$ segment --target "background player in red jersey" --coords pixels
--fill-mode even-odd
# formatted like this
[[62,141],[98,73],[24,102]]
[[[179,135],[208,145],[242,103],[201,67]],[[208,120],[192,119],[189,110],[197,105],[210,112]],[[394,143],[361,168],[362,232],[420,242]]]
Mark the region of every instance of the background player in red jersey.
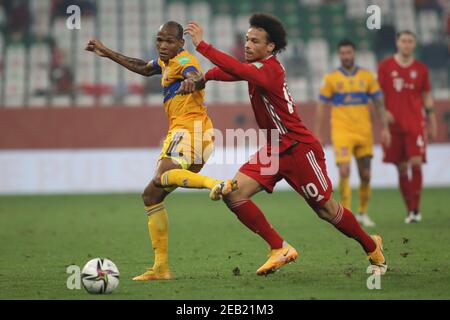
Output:
[[379,65],[378,73],[379,82],[384,94],[386,107],[389,113],[392,142],[389,147],[384,147],[384,162],[396,164],[398,172],[400,189],[408,210],[405,223],[418,222],[422,219],[420,212],[420,199],[422,188],[422,165],[426,160],[426,144],[427,138],[424,114],[424,106],[428,121],[428,135],[429,139],[435,139],[437,134],[437,126],[433,106],[428,69],[424,64],[416,60],[414,56],[414,50],[416,46],[416,35],[409,31],[398,32],[396,44],[398,50],[395,55],[382,61]]
[[[270,256],[266,263],[257,270],[257,275],[265,275],[296,259],[298,254],[294,248],[284,241],[268,222],[262,212],[249,198],[263,190],[271,193],[278,180],[284,179],[302,196],[319,216],[333,225],[344,234],[358,241],[362,246],[367,254],[374,271],[384,273],[387,267],[382,251],[382,241],[380,236],[370,236],[362,230],[352,213],[333,200],[331,182],[327,174],[324,154],[321,144],[304,125],[296,112],[285,78],[285,70],[275,56],[287,46],[286,33],[282,24],[277,18],[266,14],[253,14],[250,19],[250,27],[246,35],[245,52],[246,64],[226,54],[203,41],[203,31],[200,25],[194,22],[189,23],[185,30],[191,37],[196,50],[217,66],[206,73],[205,78],[183,82],[179,93],[184,93],[203,88],[206,80],[231,81],[247,81],[251,103],[259,128],[277,132],[278,138],[273,144],[268,132],[267,146],[258,151],[255,156],[242,166],[234,178],[238,183],[239,189],[223,197],[226,204],[248,228],[261,236],[271,247]],[[263,171],[278,161],[278,170],[270,173]],[[265,165],[261,159],[270,157],[271,163]]]

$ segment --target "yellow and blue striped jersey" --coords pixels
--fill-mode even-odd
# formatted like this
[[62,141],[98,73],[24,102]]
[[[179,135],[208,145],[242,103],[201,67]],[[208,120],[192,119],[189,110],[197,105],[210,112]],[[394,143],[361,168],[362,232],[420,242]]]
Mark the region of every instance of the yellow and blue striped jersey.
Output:
[[160,68],[162,76],[161,83],[163,88],[164,104],[165,109],[169,122],[169,130],[175,127],[184,127],[186,123],[193,122],[191,121],[197,119],[201,120],[207,117],[204,101],[205,97],[204,90],[198,91],[185,95],[175,95],[176,91],[180,88],[181,83],[185,78],[186,74],[192,71],[202,72],[197,59],[187,51],[183,49],[173,58],[166,64],[160,59],[155,59],[152,63],[155,68]]
[[342,67],[341,67],[325,75],[320,90],[320,100],[324,102],[328,102],[332,103],[331,118],[332,134],[342,131],[360,134],[371,134],[372,130],[370,113],[368,105],[370,99],[376,98],[381,95],[380,87],[373,73],[366,69],[358,67],[354,68],[353,72],[349,73]]

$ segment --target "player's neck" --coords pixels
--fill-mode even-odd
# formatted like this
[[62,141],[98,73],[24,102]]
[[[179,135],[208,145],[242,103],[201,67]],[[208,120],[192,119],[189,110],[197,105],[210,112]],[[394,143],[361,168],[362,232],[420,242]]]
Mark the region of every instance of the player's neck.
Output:
[[274,54],[269,54],[267,55],[260,60],[260,61],[264,61],[270,59],[273,55]]
[[355,63],[354,65],[353,65],[349,67],[347,67],[343,65],[342,66],[343,69],[350,74],[351,74],[355,71],[356,67]]
[[405,56],[399,53],[394,54],[394,58],[398,64],[402,67],[408,67],[413,63],[415,58],[414,55]]

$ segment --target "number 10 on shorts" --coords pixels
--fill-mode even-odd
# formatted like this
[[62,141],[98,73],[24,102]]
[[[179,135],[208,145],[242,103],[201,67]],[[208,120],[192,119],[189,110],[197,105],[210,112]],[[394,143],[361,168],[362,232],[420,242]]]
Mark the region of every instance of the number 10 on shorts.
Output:
[[301,186],[301,188],[306,199],[314,199],[318,202],[320,202],[325,197],[323,195],[319,194],[319,191],[317,187],[314,183],[309,183],[305,186]]

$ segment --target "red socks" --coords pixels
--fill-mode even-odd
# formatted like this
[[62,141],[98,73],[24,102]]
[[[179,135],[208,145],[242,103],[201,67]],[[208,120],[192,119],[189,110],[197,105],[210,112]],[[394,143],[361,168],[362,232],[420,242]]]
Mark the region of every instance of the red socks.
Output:
[[402,195],[408,210],[408,213],[412,211],[417,212],[419,211],[420,203],[420,198],[422,190],[422,169],[420,165],[418,166],[412,166],[412,176],[410,180],[408,172],[403,173],[399,173],[399,184]]
[[338,230],[347,236],[354,239],[360,243],[366,253],[370,253],[376,250],[376,244],[372,238],[362,229],[354,216],[349,210],[345,208],[341,205],[339,205],[338,213],[335,217],[330,223],[334,225]]
[[411,194],[411,210],[415,212],[415,213],[419,212],[420,202],[420,198],[422,190],[422,170],[421,166],[413,166],[412,169],[412,178],[410,183],[411,189],[410,188]]
[[240,221],[251,230],[256,233],[260,236],[270,245],[271,249],[277,249],[281,248],[284,240],[280,236],[273,228],[266,219],[264,215],[260,209],[250,200],[246,199],[247,200],[242,200],[229,204],[228,205],[229,209],[234,212]]
[[[258,207],[250,200],[245,199],[235,202],[228,205],[229,209],[235,213],[239,220],[251,230],[259,235],[269,244],[272,249],[282,248],[283,240],[277,232],[273,228],[266,219],[264,215]],[[372,253],[376,248],[376,244],[370,236],[362,229],[352,213],[340,205],[337,215],[331,222],[337,229],[347,236],[353,238],[358,241],[367,253]]]
[[400,172],[399,175],[399,186],[406,206],[409,213],[412,209],[411,208],[411,185],[408,173],[408,171],[404,172]]

